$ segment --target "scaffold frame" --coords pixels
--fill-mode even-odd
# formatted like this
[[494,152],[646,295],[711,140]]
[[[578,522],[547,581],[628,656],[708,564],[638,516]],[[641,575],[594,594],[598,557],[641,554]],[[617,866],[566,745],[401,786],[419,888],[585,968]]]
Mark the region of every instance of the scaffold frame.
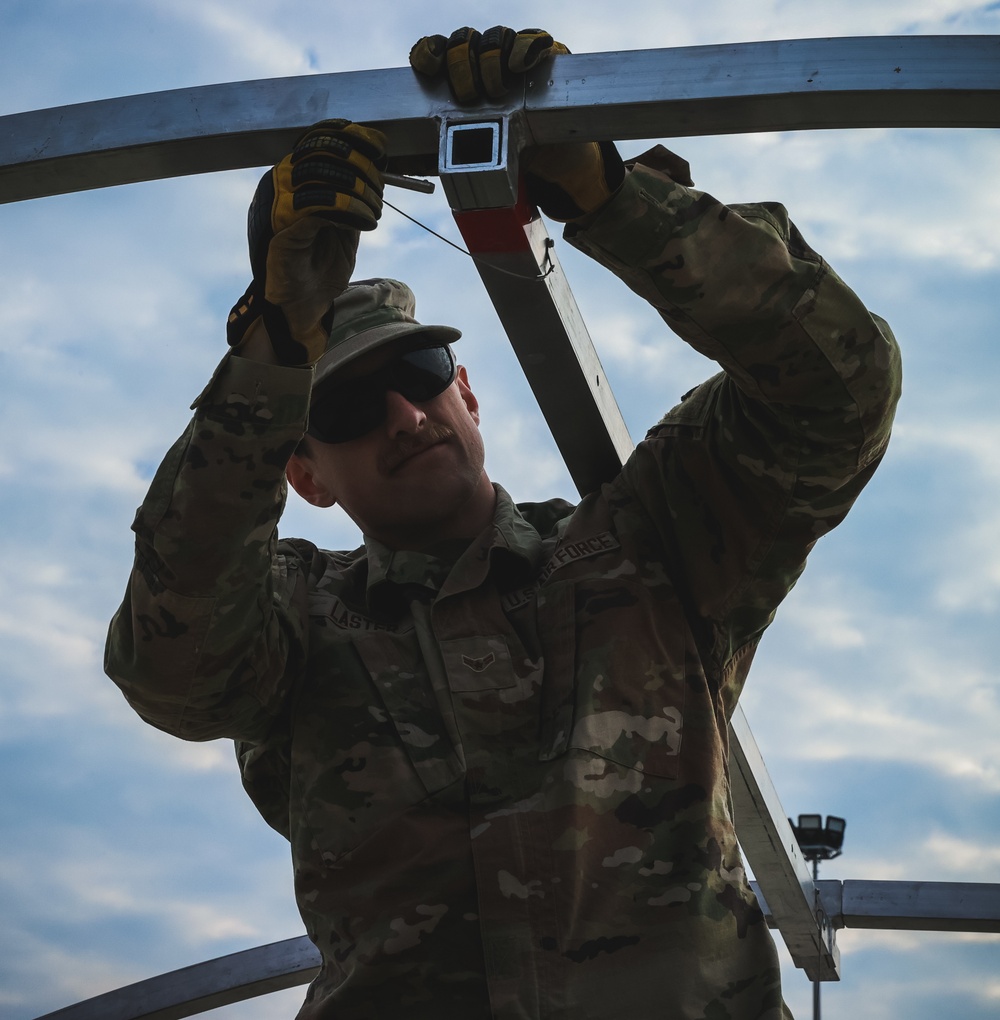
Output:
[[[749,132],[868,127],[1000,127],[1000,36],[906,36],[800,40],[560,56],[525,79],[523,88],[499,103],[459,108],[443,85],[428,85],[403,68],[241,82],[112,99],[0,117],[0,204],[154,179],[273,164],[302,129],[320,119],[345,114],[386,131],[390,172],[439,177],[482,279],[572,477],[582,494],[615,475],[633,446],[543,220],[518,195],[517,155],[528,145],[585,139],[626,140]],[[742,710],[737,708],[730,729],[733,794],[739,837],[769,922],[782,936],[793,960],[813,981],[839,978],[836,930],[843,926],[1000,932],[1000,885],[903,882],[813,882]],[[304,937],[257,948],[166,974],[48,1014],[46,1020],[169,1020],[309,981],[318,966],[318,954]],[[455,132],[489,135],[488,155],[466,162],[456,158]],[[629,74],[619,73],[627,56]]]

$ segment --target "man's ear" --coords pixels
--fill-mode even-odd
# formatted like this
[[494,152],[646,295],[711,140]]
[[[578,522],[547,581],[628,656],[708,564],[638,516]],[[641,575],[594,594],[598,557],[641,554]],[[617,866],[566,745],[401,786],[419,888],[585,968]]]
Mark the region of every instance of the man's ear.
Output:
[[314,472],[314,463],[308,458],[294,453],[286,465],[286,477],[289,483],[300,496],[312,505],[319,507],[329,507],[334,505],[336,501],[334,496],[324,484],[319,480]]
[[466,406],[467,410],[477,426],[480,424],[479,403],[469,385],[467,372],[465,366],[459,365],[457,369],[457,381],[461,397]]

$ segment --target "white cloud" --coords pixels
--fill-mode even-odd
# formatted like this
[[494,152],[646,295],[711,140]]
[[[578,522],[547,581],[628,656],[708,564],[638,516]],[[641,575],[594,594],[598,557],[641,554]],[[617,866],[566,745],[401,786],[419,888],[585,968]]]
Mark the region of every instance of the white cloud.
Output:
[[91,638],[80,632],[92,630],[92,621],[83,619],[76,615],[66,619],[66,604],[55,599],[36,596],[25,600],[23,593],[15,612],[0,612],[0,634],[32,644],[56,665],[78,665],[94,667],[99,661],[96,648]]
[[67,853],[47,870],[44,882],[50,893],[47,900],[41,895],[40,878],[32,873],[33,863],[24,857],[5,860],[0,871],[0,881],[6,886],[19,884],[23,895],[27,889],[38,889],[38,915],[48,919],[58,914],[65,924],[76,927],[90,918],[104,922],[110,917],[156,919],[170,926],[172,936],[191,948],[203,948],[209,943],[231,938],[256,939],[262,935],[259,925],[250,920],[255,904],[230,895],[227,906],[219,902],[210,904],[193,897],[186,897],[163,885],[160,862],[137,859],[126,847],[115,847],[106,842],[100,844],[68,829],[64,834]]
[[950,530],[938,535],[935,545],[923,553],[937,575],[935,597],[939,608],[948,614],[971,613],[985,616],[995,612],[1000,605],[1000,422],[971,417],[956,407],[945,421],[908,421],[897,430],[900,457],[924,462],[929,478],[942,469],[949,471],[947,484],[952,492],[951,515],[946,524]]
[[[876,949],[904,955],[913,955],[963,945],[988,944],[1000,944],[1000,935],[993,933],[975,933],[877,929],[858,929],[846,928],[837,932],[837,943],[847,968],[858,965],[857,957]],[[931,980],[940,982],[940,975],[934,975]]]
[[[218,772],[231,775],[235,768],[235,758],[232,742],[223,739],[206,742],[195,742],[180,740],[153,727],[144,731],[144,751],[150,760],[157,760],[163,763],[163,767],[172,771],[197,773]],[[134,728],[130,728],[131,734],[136,735]]]
[[905,763],[985,791],[1000,792],[1000,748],[993,736],[1000,728],[1000,699],[997,695],[989,653],[948,634],[948,620],[930,622],[921,616],[891,610],[857,581],[828,573],[816,578],[808,574],[780,611],[774,634],[766,637],[743,701],[763,747],[787,760],[842,762],[853,760]]
[[[864,841],[848,846],[849,854],[840,863],[845,879],[861,881],[969,883],[992,882],[996,871],[996,848],[987,829],[985,837],[978,837],[965,833],[960,837],[944,830],[938,823],[928,822],[928,831],[908,835],[905,839],[876,842],[874,835],[858,836]],[[978,938],[982,933],[960,933],[970,938]],[[992,940],[1000,940],[1000,934],[987,933]],[[947,937],[954,938],[956,933],[947,933]]]
[[[124,443],[120,428],[87,422],[77,429],[73,442],[68,440],[64,429],[45,427],[33,432],[19,451],[8,469],[9,474],[23,476],[29,468],[49,472],[52,479],[58,479],[57,488],[63,492],[85,493],[92,494],[101,490],[128,496],[130,502],[139,503],[149,483],[139,475],[135,461],[139,449],[150,442],[147,429],[141,427]],[[32,489],[37,492],[46,486],[32,485]]]
[[4,642],[21,643],[34,647],[36,654],[41,653],[50,665],[58,670],[70,667],[77,669],[95,668],[100,662],[98,650],[91,636],[95,626],[95,619],[66,597],[65,564],[43,562],[40,566],[41,577],[33,581],[24,579],[13,564],[3,566],[3,594],[0,599],[0,634],[4,635]]
[[1000,869],[1000,848],[993,842],[987,844],[958,839],[944,832],[934,832],[925,840],[922,850],[935,864],[937,870],[945,872],[951,871],[954,875],[964,875],[978,870],[984,874],[995,875]]
[[536,416],[506,411],[499,422],[487,426],[484,431],[488,445],[488,469],[492,478],[508,489],[515,502],[544,500],[559,492],[572,501],[575,497],[575,490],[568,480],[566,468],[551,440],[541,432],[540,424]]
[[[0,991],[0,1006],[7,1006],[15,1016],[37,1016],[36,1007],[40,1001],[50,1002],[54,1007],[73,1004],[152,975],[146,974],[127,960],[112,959],[98,946],[65,946],[35,938],[23,931],[17,933],[21,941],[16,948],[16,960],[19,970],[19,982]],[[43,1001],[38,992],[43,989],[45,997]]]
[[[946,129],[861,129],[837,131],[772,133],[670,140],[666,143],[689,158],[697,186],[726,202],[781,200],[813,246],[835,267],[862,258],[940,263],[977,272],[995,271],[1000,265],[1000,197],[992,184],[1000,173],[1000,139],[995,132]],[[949,215],[935,215],[928,211],[946,201]]]
[[785,611],[787,620],[791,625],[801,629],[806,640],[817,649],[842,650],[864,648],[869,644],[871,637],[867,619],[861,620],[855,608],[829,602],[820,603],[795,599]]
[[[652,392],[651,398],[657,407],[656,416],[662,414],[691,386],[717,371],[717,367],[676,339],[656,313],[635,301],[638,307],[624,306],[612,314],[599,311],[587,313],[586,322],[612,381],[620,380],[630,387],[648,387]],[[669,380],[670,396],[663,394],[665,380]]]
[[198,35],[209,48],[228,55],[231,61],[236,56],[243,65],[254,69],[254,77],[276,77],[307,73],[313,70],[302,41],[289,35],[284,29],[297,27],[294,23],[282,22],[280,18],[272,17],[265,21],[248,15],[247,5],[215,0],[171,0],[171,11],[186,21],[184,30]]
[[[575,52],[696,45],[762,40],[835,36],[899,34],[910,32],[986,32],[997,17],[987,6],[958,0],[930,0],[909,4],[893,0],[873,5],[862,0],[834,0],[820,6],[785,0],[766,0],[749,8],[738,0],[720,0],[683,10],[651,4],[619,9],[613,19],[606,18],[606,7],[594,0],[550,0],[541,19],[537,8],[526,2],[493,4],[488,16],[471,16],[481,30],[497,22],[519,27],[540,21]],[[437,7],[431,27],[417,27],[418,34],[431,30],[445,33],[471,19],[464,3],[450,2]]]
[[305,994],[305,987],[294,987],[289,989],[207,1012],[204,1016],[211,1020],[273,1020],[277,1017],[294,1017],[301,1005]]

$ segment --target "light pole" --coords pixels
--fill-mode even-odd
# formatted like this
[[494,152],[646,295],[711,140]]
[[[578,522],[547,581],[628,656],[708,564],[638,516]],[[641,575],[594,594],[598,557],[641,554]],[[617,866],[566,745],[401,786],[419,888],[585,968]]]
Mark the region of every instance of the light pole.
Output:
[[[841,856],[846,824],[845,819],[828,815],[824,826],[821,814],[799,814],[797,824],[788,819],[804,858],[812,863],[814,885],[818,880],[818,865],[820,860],[828,860]],[[821,1020],[820,998],[820,982],[818,978],[813,982],[813,1020]]]

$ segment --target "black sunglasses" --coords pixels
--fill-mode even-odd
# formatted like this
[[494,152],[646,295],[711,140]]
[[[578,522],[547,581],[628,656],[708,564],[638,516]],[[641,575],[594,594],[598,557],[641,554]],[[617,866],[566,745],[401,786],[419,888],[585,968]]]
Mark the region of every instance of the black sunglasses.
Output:
[[307,434],[325,443],[342,443],[363,437],[382,423],[386,416],[385,394],[391,390],[416,403],[429,400],[441,394],[454,382],[457,373],[455,356],[448,345],[439,345],[405,352],[374,372],[360,377],[334,381],[320,387],[311,400]]

